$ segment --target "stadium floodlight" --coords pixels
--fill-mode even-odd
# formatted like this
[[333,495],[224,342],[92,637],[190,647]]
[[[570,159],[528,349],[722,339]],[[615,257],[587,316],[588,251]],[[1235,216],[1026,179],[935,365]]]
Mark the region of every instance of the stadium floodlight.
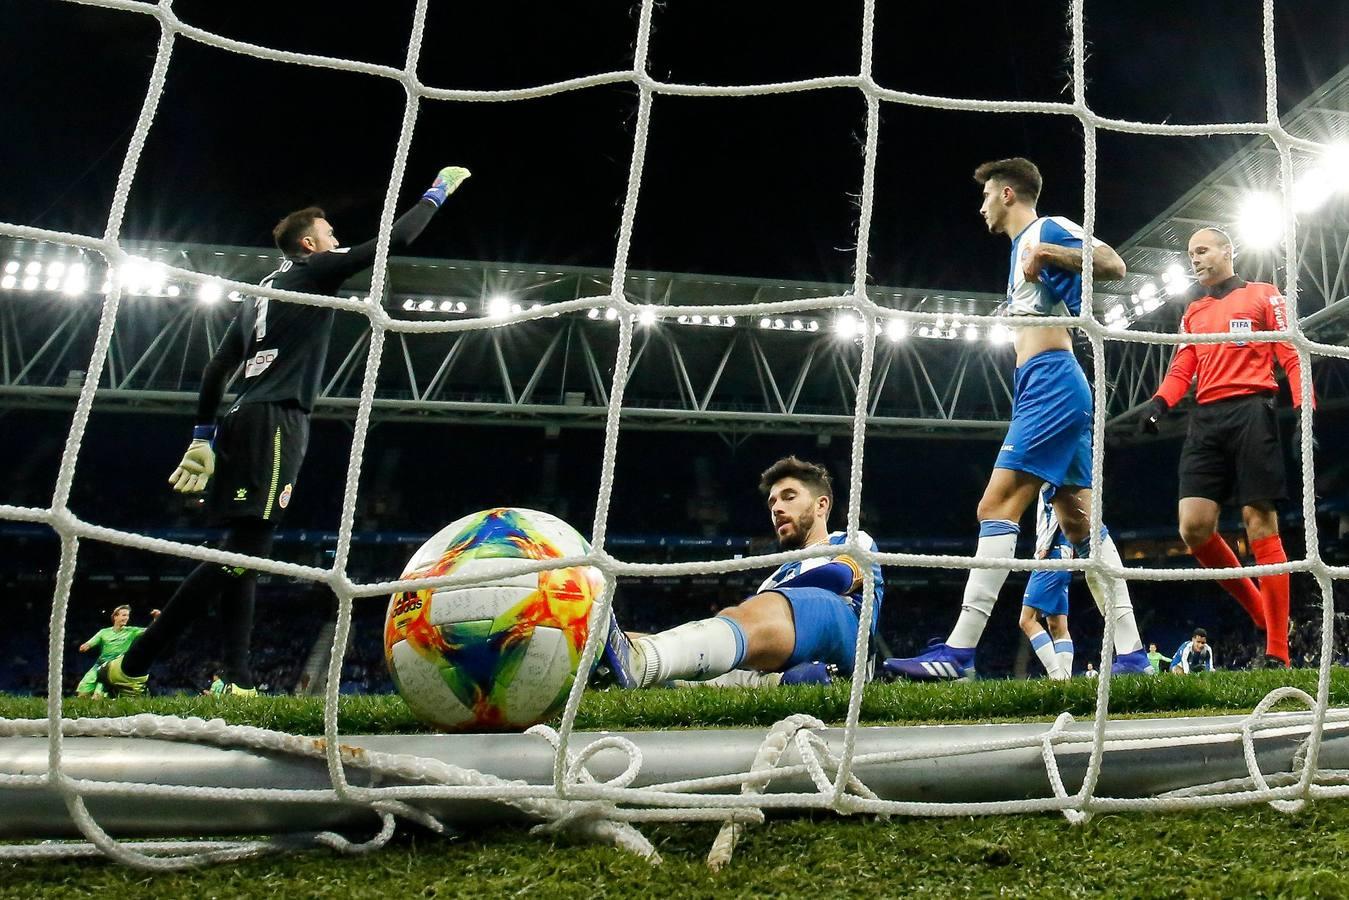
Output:
[[34,261],[30,261],[24,269],[25,275],[32,276],[36,276],[40,274],[42,267],[40,262]]
[[19,262],[16,260],[10,260],[5,263],[4,271],[6,275],[14,275],[18,273],[20,266]]
[[233,302],[238,302],[242,300],[242,295],[236,290],[232,290],[227,295],[229,300]]
[[709,316],[707,321],[709,325],[716,326],[721,326],[721,318],[718,314]]
[[807,323],[807,330],[811,332],[815,332],[819,330],[819,325],[818,321],[812,320]]
[[0,280],[0,289],[8,290],[12,290],[16,285],[17,280],[14,274],[10,273],[6,273]]
[[1253,192],[1246,197],[1239,209],[1237,219],[1237,230],[1243,243],[1250,249],[1260,249],[1270,247],[1283,236],[1283,216],[1282,205],[1277,195],[1270,192]]
[[44,290],[49,291],[56,291],[60,286],[61,282],[58,277],[49,276],[44,283]]
[[793,319],[790,323],[791,330],[798,331],[803,330],[805,326],[801,319]]
[[728,327],[733,326],[737,323],[733,316],[726,316],[723,320],[723,325]]
[[[406,311],[413,311],[416,307],[416,301],[410,298],[403,301],[402,308]],[[205,300],[205,297],[200,298]]]
[[431,312],[435,307],[434,301],[427,299],[421,301],[418,305],[418,309],[423,312]]
[[656,320],[656,315],[653,309],[647,308],[640,309],[637,319],[639,324],[643,326],[653,326]]
[[932,336],[933,330],[928,326],[925,325],[920,327],[918,334],[922,337],[926,338]]
[[448,300],[442,300],[439,304],[439,311],[446,313],[454,311],[454,305],[452,301]]
[[1141,287],[1138,292],[1138,296],[1145,301],[1151,300],[1156,297],[1158,290],[1157,285],[1153,282],[1148,282]]
[[886,323],[884,329],[885,334],[889,341],[896,343],[903,340],[908,334],[908,325],[904,320],[898,319],[889,319]]
[[768,317],[764,317],[759,320],[759,327],[762,329],[769,329],[772,325],[772,321]]
[[1293,190],[1294,210],[1299,213],[1309,213],[1315,211],[1336,194],[1349,190],[1349,144],[1330,145],[1323,156],[1295,182]]
[[181,290],[179,286],[175,284],[171,284],[166,289],[167,296],[175,297],[180,296]]
[[23,279],[22,288],[26,291],[33,291],[38,287],[39,281],[38,277],[35,275],[28,275]]
[[465,313],[467,310],[467,306],[465,302],[460,301],[455,304],[455,311],[459,313]]
[[49,278],[60,278],[65,272],[66,266],[63,261],[57,260],[49,264],[47,268],[47,274]]
[[835,318],[834,326],[835,334],[842,339],[847,340],[851,340],[857,336],[858,330],[858,324],[856,318],[850,313],[842,313]]
[[600,313],[598,308],[590,308],[587,312],[587,317],[590,319],[596,319],[599,317]]
[[486,309],[489,318],[498,319],[503,318],[510,314],[511,303],[509,297],[499,294],[490,297],[487,302]]
[[978,340],[978,332],[976,326],[970,325],[965,328],[964,335],[965,340],[972,342]]
[[1003,345],[1012,341],[1012,332],[1007,326],[1000,324],[995,324],[990,328],[988,336],[990,343],[997,345]]
[[607,321],[613,321],[617,319],[618,313],[615,308],[611,307],[605,310],[604,317]]
[[1151,313],[1164,304],[1160,298],[1154,297],[1144,301],[1143,306],[1144,313]]
[[773,325],[774,330],[782,330],[785,326],[784,320],[779,318],[774,320]]
[[689,322],[694,325],[701,325],[703,322],[703,318],[700,314],[696,314],[689,317]]
[[1166,283],[1170,284],[1174,282],[1186,280],[1186,271],[1184,267],[1178,263],[1170,266],[1164,274],[1163,278]]

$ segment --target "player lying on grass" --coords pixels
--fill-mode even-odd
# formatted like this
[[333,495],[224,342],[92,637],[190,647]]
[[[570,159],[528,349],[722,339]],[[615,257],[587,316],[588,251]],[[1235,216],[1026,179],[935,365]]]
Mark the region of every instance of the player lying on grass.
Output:
[[[279,302],[260,297],[245,299],[204,372],[192,442],[168,482],[180,493],[198,493],[212,486],[207,505],[212,518],[227,530],[221,549],[257,557],[269,556],[278,520],[291,501],[308,443],[310,416],[318,394],[335,313],[334,308]],[[163,613],[127,653],[101,667],[99,677],[113,692],[144,693],[150,665],[218,598],[222,601],[226,694],[256,695],[249,657],[254,611],[256,573],[246,568],[203,563],[196,567],[166,604]],[[322,209],[311,207],[286,215],[272,233],[285,258],[280,267],[261,282],[261,286],[332,297],[347,279],[374,264],[376,240],[342,249]],[[446,167],[418,202],[392,225],[390,250],[404,249],[421,233],[446,199],[470,174],[466,168]],[[228,379],[243,364],[243,382],[235,401],[217,428],[216,418]]]
[[[757,673],[785,673],[781,680],[827,681],[826,667],[835,666],[840,674],[851,676],[855,665],[855,645],[863,594],[863,573],[860,564],[845,554],[831,557],[816,557],[782,564],[747,600],[712,617],[630,640],[613,619],[599,665],[613,682],[623,688],[644,688],[677,680],[694,681],[713,679],[742,668]],[[832,480],[824,467],[790,456],[779,460],[762,474],[759,487],[765,496],[780,549],[787,550],[845,543],[846,532],[829,532],[827,522],[833,503]],[[883,582],[879,566],[872,564],[876,595],[870,625],[873,635],[883,596]],[[874,551],[877,545],[865,532],[859,532],[860,544]]]
[[[1015,328],[1016,368],[1012,420],[978,508],[979,537],[974,556],[985,559],[1013,558],[1022,517],[1045,483],[1054,487],[1053,503],[1061,528],[1079,558],[1090,554],[1090,511],[1092,491],[1092,393],[1074,353],[1068,327]],[[1004,235],[1012,241],[1005,313],[1029,323],[1034,317],[1079,315],[1082,301],[1082,227],[1060,216],[1039,216],[1036,206],[1043,182],[1039,169],[1027,159],[1015,158],[983,163],[973,176],[983,187],[981,214],[990,233]],[[974,568],[969,575],[958,619],[947,639],[917,657],[886,660],[886,670],[892,675],[919,680],[960,679],[973,675],[975,650],[1009,571],[1003,567]],[[1114,623],[1115,672],[1152,672],[1138,632],[1125,580],[1090,572],[1086,580],[1098,607]],[[1097,282],[1125,277],[1125,263],[1111,247],[1093,239],[1092,266]],[[1102,559],[1121,567],[1123,563],[1108,531],[1103,528],[1095,546]]]
[[1170,671],[1174,674],[1194,674],[1214,671],[1216,667],[1212,645],[1209,644],[1206,630],[1202,628],[1195,628],[1191,639],[1180,645],[1171,661]]
[[[81,680],[76,689],[76,695],[83,698],[92,696],[101,698],[106,692],[104,687],[98,680],[98,670],[101,665],[123,655],[132,644],[146,631],[145,627],[128,625],[132,609],[129,605],[120,605],[111,612],[112,627],[103,628],[78,648],[81,653],[95,649],[99,651],[98,659]],[[161,614],[159,609],[150,612],[152,621]]]
[[[1074,649],[1068,629],[1068,596],[1073,572],[1069,571],[1036,571],[1031,574],[1024,595],[1019,624],[1050,679],[1066,679],[1071,677]],[[1041,490],[1041,507],[1037,520],[1036,557],[1042,559],[1072,559],[1073,548],[1063,536],[1052,504],[1053,488],[1046,484]],[[1042,616],[1049,630],[1038,623]]]
[[[1161,417],[1184,398],[1194,380],[1196,407],[1191,411],[1180,461],[1179,533],[1199,564],[1210,568],[1238,567],[1240,562],[1216,528],[1222,504],[1233,501],[1240,506],[1249,544],[1257,565],[1287,562],[1279,531],[1277,502],[1286,498],[1286,477],[1276,411],[1277,384],[1273,369],[1276,361],[1287,374],[1294,408],[1301,412],[1301,369],[1295,348],[1288,342],[1236,341],[1229,343],[1178,344],[1167,374],[1140,421],[1140,432],[1157,434]],[[1218,228],[1201,228],[1189,238],[1189,257],[1197,282],[1180,324],[1181,333],[1247,335],[1257,331],[1278,331],[1288,327],[1284,299],[1273,284],[1245,281],[1234,273],[1232,240]],[[1289,665],[1288,635],[1290,591],[1288,573],[1261,576],[1258,589],[1251,578],[1222,579],[1218,584],[1241,604],[1257,628],[1266,631],[1265,663],[1285,668]],[[1301,448],[1301,428],[1294,432],[1295,447]]]

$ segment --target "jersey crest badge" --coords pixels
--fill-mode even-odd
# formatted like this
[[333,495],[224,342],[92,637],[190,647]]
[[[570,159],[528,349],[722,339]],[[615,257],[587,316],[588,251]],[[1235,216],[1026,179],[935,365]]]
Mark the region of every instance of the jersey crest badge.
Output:
[[293,484],[287,483],[284,487],[278,498],[278,506],[283,509],[287,507],[291,499]]

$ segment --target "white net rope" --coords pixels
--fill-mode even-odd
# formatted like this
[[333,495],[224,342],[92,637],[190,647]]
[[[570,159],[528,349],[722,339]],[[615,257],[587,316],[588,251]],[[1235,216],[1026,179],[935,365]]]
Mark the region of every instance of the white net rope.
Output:
[[[565,830],[616,844],[656,861],[659,856],[632,824],[647,821],[724,821],[708,863],[718,868],[729,860],[738,832],[770,809],[825,809],[844,814],[960,815],[1059,810],[1075,822],[1101,811],[1188,809],[1263,802],[1294,811],[1311,799],[1349,794],[1349,773],[1317,769],[1325,726],[1345,727],[1349,712],[1328,708],[1333,616],[1331,581],[1349,573],[1320,559],[1314,513],[1312,415],[1302,416],[1300,435],[1306,558],[1288,563],[1223,570],[1123,569],[1100,560],[1006,560],[872,551],[858,542],[867,411],[875,356],[873,323],[934,324],[938,314],[879,307],[865,292],[881,103],[986,113],[1064,116],[1078,120],[1084,132],[1084,230],[1094,232],[1097,130],[1176,136],[1246,134],[1266,137],[1279,150],[1286,260],[1298,259],[1291,193],[1294,151],[1318,154],[1324,147],[1286,132],[1278,117],[1272,0],[1263,0],[1266,117],[1260,122],[1190,125],[1126,121],[1097,115],[1086,100],[1083,0],[1070,2],[1072,102],[985,101],[914,94],[882,87],[872,76],[875,0],[864,2],[860,72],[771,84],[712,86],[660,82],[646,73],[654,0],[641,3],[632,68],[518,90],[472,91],[428,87],[417,76],[428,0],[416,4],[403,68],[272,49],[222,37],[180,21],[168,0],[67,0],[156,18],[161,29],[156,59],[101,238],[0,222],[0,234],[97,251],[113,267],[128,260],[118,239],[137,168],[180,38],[275,62],[361,73],[402,83],[407,98],[381,214],[377,255],[367,300],[311,296],[232,281],[225,286],[252,295],[361,313],[369,321],[370,337],[333,565],[320,568],[254,558],[99,526],[79,519],[67,506],[80,449],[112,337],[123,288],[115,283],[106,297],[49,508],[0,506],[0,519],[46,524],[60,536],[61,554],[50,621],[47,718],[31,720],[0,719],[0,737],[45,736],[50,751],[45,773],[0,776],[0,787],[56,789],[87,843],[1,846],[0,859],[102,855],[143,868],[168,870],[296,847],[295,840],[120,842],[90,816],[83,798],[101,796],[252,799],[365,804],[383,822],[380,832],[361,845],[327,832],[309,839],[343,852],[364,853],[388,842],[399,816],[442,831],[446,829],[414,804],[419,800],[491,798],[545,820],[544,830]],[[1093,729],[1067,732],[1067,713],[1041,734],[952,748],[856,753],[863,666],[852,681],[841,753],[831,751],[811,718],[795,715],[773,727],[750,772],[632,788],[643,764],[639,748],[620,737],[603,738],[578,753],[570,748],[584,680],[575,681],[558,728],[531,730],[555,749],[552,785],[527,785],[415,756],[354,750],[341,744],[338,727],[340,674],[356,599],[405,590],[472,585],[471,576],[360,584],[346,575],[360,472],[384,341],[389,332],[425,334],[489,328],[593,307],[616,311],[619,332],[590,553],[559,561],[521,562],[511,574],[585,563],[602,570],[606,588],[593,610],[580,670],[588,672],[600,646],[619,577],[737,572],[840,551],[837,547],[700,563],[646,564],[621,561],[606,550],[608,516],[634,323],[640,313],[756,316],[825,309],[848,310],[864,324],[853,423],[845,550],[865,565],[862,622],[870,619],[875,587],[869,564],[955,568],[1069,569],[1131,579],[1192,580],[1298,572],[1314,575],[1323,597],[1320,664],[1315,696],[1290,687],[1273,691],[1242,721],[1197,725],[1185,742],[1241,744],[1249,777],[1151,797],[1113,798],[1095,794],[1105,752],[1178,740],[1173,733],[1142,727],[1106,732],[1114,629],[1107,615]],[[609,292],[489,320],[411,321],[394,319],[382,308],[390,228],[421,101],[496,102],[522,100],[616,83],[630,83],[639,92],[634,142]],[[630,301],[623,291],[655,95],[738,97],[840,88],[857,89],[866,99],[864,160],[852,291],[847,294],[759,304],[650,307]],[[63,718],[61,672],[69,595],[81,539],[234,566],[326,584],[340,601],[327,681],[322,740],[224,723],[153,715],[87,719]],[[63,766],[65,736],[158,737],[323,759],[332,784],[325,790],[218,789],[74,779]],[[882,801],[856,777],[858,766],[1018,748],[1041,750],[1054,796],[1018,801],[947,803]],[[1178,344],[1179,335],[1111,331],[1094,315],[1091,241],[1083,247],[1082,314],[1018,324],[1079,327],[1089,338],[1095,365],[1093,484],[1102,485],[1106,340]],[[1289,330],[1242,335],[1243,340],[1292,342],[1305,373],[1314,354],[1349,358],[1349,349],[1308,340],[1297,323],[1297,265],[1286,270]],[[1292,772],[1264,775],[1257,765],[1253,738],[1278,726],[1302,739]],[[1090,745],[1086,776],[1077,792],[1065,791],[1055,748]],[[627,770],[607,782],[595,781],[585,763],[604,748],[627,754]],[[813,792],[763,794],[770,779],[806,774]],[[410,782],[402,786],[360,787],[347,780],[353,767]],[[1292,699],[1305,704],[1309,712],[1266,720],[1273,703]],[[1093,544],[1101,531],[1103,491],[1096,490],[1091,510]],[[870,631],[858,629],[856,657],[869,658]],[[779,765],[788,743],[795,745],[800,763]],[[1311,410],[1311,378],[1302,378],[1302,407]],[[201,283],[207,276],[173,268],[180,280]],[[1186,336],[1185,342],[1222,341],[1223,335]]]

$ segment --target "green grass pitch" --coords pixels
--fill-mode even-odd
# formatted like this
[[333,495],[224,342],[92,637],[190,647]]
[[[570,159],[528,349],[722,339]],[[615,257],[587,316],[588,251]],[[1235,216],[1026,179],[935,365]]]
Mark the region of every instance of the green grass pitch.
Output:
[[[1292,816],[1262,806],[1179,814],[1100,815],[1085,826],[1071,826],[1059,815],[905,819],[840,818],[829,815],[777,819],[747,830],[728,869],[714,876],[703,865],[716,825],[642,826],[665,858],[658,868],[608,847],[555,843],[514,828],[443,839],[404,825],[391,846],[364,858],[339,857],[325,850],[154,877],[102,861],[0,863],[0,897],[239,897],[497,897],[692,896],[696,897],[1083,896],[1349,896],[1349,804],[1322,801]],[[750,691],[660,691],[587,694],[577,727],[614,730],[766,726],[793,712],[806,712],[838,725],[846,713],[848,685]],[[867,689],[862,714],[867,724],[1049,720],[1066,710],[1080,719],[1092,715],[1096,684],[1080,678],[1071,682],[998,681],[937,685],[873,685]],[[1112,712],[1126,716],[1195,715],[1247,712],[1272,688],[1292,683],[1314,694],[1314,671],[1121,678],[1112,683]],[[203,716],[302,733],[320,731],[322,712],[319,699],[282,697],[232,701],[186,696],[67,704],[66,715],[120,715],[142,712]],[[396,697],[343,697],[339,722],[346,733],[399,733],[423,730]],[[46,711],[41,698],[0,697],[0,717],[41,717]],[[1333,671],[1331,703],[1349,706],[1349,670]]]

